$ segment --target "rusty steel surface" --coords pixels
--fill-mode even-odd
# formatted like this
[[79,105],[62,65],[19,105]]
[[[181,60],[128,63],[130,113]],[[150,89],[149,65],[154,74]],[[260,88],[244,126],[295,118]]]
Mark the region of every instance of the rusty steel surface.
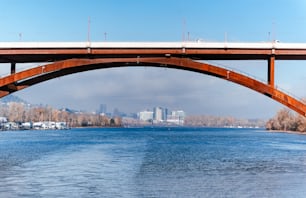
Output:
[[242,74],[209,64],[198,62],[189,58],[167,57],[135,57],[133,58],[126,57],[122,58],[112,58],[80,59],[78,58],[65,60],[39,66],[12,74],[2,78],[0,78],[0,98],[14,92],[28,87],[41,82],[62,76],[85,71],[114,67],[139,66],[143,66],[166,67],[193,71],[213,76],[236,83],[256,91],[269,97],[285,105],[300,114],[306,117],[306,104],[299,100],[277,89],[273,85],[258,81]]
[[268,76],[267,74],[268,83],[270,86],[274,86],[275,84],[275,56],[273,55],[269,57],[268,60]]

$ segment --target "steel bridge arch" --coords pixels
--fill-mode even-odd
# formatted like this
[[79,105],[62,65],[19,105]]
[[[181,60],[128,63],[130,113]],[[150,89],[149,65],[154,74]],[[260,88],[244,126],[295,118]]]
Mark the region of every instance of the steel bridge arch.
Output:
[[118,58],[76,59],[70,59],[39,66],[22,71],[0,78],[0,98],[15,92],[45,81],[70,74],[92,70],[116,67],[139,66],[143,66],[164,67],[192,71],[213,76],[236,83],[265,95],[282,104],[288,107],[306,118],[306,104],[302,101],[291,96],[279,90],[274,86],[264,83],[240,73],[210,64],[195,61],[189,58],[167,57],[136,57],[134,58]]

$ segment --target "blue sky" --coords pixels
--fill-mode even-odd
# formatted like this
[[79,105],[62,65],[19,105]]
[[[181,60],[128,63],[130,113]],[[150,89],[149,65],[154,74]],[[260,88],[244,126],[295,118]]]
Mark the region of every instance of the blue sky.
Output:
[[[83,0],[54,0],[50,1],[42,0],[0,0],[1,4],[0,19],[0,42],[11,41],[87,41],[88,20],[90,16],[90,36],[92,41],[104,41],[106,32],[106,41],[182,41],[183,35],[187,36],[187,31],[191,40],[201,39],[203,41],[224,41],[226,34],[227,42],[262,42],[276,39],[282,42],[306,42],[306,2],[302,0],[255,0],[251,1],[235,0],[231,1],[223,0],[210,1],[200,0],[157,0],[153,1],[129,0]],[[53,80],[32,87],[15,94],[30,102],[35,103],[49,104],[56,107],[69,107],[78,109],[91,110],[97,109],[100,103],[106,103],[110,112],[115,107],[126,112],[135,112],[156,106],[161,106],[184,110],[189,114],[205,114],[254,118],[270,118],[282,106],[268,98],[246,88],[212,77],[190,72],[157,68],[132,68],[125,68],[100,70],[72,75]],[[276,82],[279,86],[300,97],[306,97],[306,61],[278,61],[276,67]],[[260,61],[217,61],[216,64],[221,64],[241,70],[262,79],[266,79],[266,62]],[[7,72],[3,65],[0,74]]]

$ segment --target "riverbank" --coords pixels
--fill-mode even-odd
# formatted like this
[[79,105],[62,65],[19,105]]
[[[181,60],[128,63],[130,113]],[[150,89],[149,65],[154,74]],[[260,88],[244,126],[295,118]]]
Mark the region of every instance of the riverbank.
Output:
[[306,135],[306,132],[292,131],[290,131],[286,130],[288,131],[284,130],[270,130],[266,129],[266,131],[273,133],[284,133],[295,134],[302,135]]

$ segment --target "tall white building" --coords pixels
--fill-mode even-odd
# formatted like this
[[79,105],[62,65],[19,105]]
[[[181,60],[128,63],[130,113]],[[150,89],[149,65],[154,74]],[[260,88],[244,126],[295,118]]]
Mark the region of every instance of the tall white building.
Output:
[[153,120],[153,111],[141,111],[143,112],[139,112],[139,120],[144,121],[148,121]]
[[164,120],[163,115],[163,109],[160,107],[155,107],[153,111],[154,112],[153,117],[154,121],[158,123],[163,121]]

